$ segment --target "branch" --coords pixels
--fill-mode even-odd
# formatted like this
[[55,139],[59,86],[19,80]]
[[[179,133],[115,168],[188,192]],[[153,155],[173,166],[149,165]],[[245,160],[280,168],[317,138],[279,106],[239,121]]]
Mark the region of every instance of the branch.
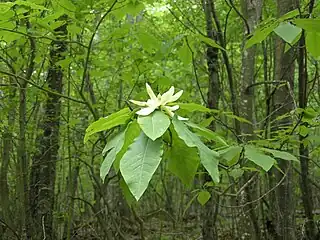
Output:
[[232,0],[229,0],[229,3],[238,15],[243,21],[245,25],[247,32],[247,36],[251,35],[250,34],[250,28],[247,21],[237,8],[235,6]]
[[189,49],[191,53],[192,57],[192,63],[195,75],[195,77],[197,85],[198,88],[202,99],[205,104],[207,104],[206,100],[201,90],[201,88],[198,77],[196,68],[194,56],[194,52],[192,50],[190,46],[187,38],[186,37],[186,42]]
[[0,73],[17,78],[22,80],[39,89],[43,91],[51,94],[56,95],[69,100],[75,102],[83,104],[87,104],[85,102],[77,99],[73,98],[67,96],[51,90],[45,88],[38,85],[32,81],[29,80],[25,78],[15,74],[1,70],[0,69]]
[[81,88],[81,92],[83,92],[84,86],[85,81],[87,73],[89,61],[92,48],[94,38],[99,28],[103,21],[112,10],[118,1],[119,0],[115,0],[108,10],[107,11],[101,18],[96,26],[89,42],[87,53],[85,61],[83,74]]
[[[22,32],[19,31],[6,28],[0,27],[0,30],[10,32],[19,34],[25,36],[29,38],[35,38],[33,39],[40,38],[47,39],[53,41],[57,41],[57,39],[46,36],[38,36],[32,35]],[[69,43],[74,43],[80,45],[82,47],[87,48],[87,46],[79,42],[75,41],[69,41],[65,40],[64,42]]]

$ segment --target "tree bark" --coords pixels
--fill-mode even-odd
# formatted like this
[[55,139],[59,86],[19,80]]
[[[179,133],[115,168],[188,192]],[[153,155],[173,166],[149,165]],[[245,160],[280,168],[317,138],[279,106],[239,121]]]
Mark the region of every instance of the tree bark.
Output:
[[[308,136],[299,136],[300,144],[299,152],[300,158],[301,177],[300,181],[300,185],[302,197],[302,200],[306,218],[306,222],[305,226],[306,230],[306,238],[309,240],[316,240],[316,234],[317,236],[316,228],[314,220],[313,211],[313,199],[312,188],[309,182],[309,147],[304,145],[303,140]],[[308,70],[307,69],[307,59],[305,41],[305,34],[303,33],[300,40],[299,45],[298,63],[299,69],[299,80],[298,78],[299,86],[299,108],[306,109],[308,101],[307,96]],[[302,123],[303,125],[308,126],[308,123]],[[303,118],[303,114],[299,117]]]
[[[39,128],[43,131],[42,135],[38,137],[37,144],[37,151],[33,157],[30,179],[30,206],[33,223],[32,235],[33,239],[45,239],[52,240],[56,239],[53,224],[54,198],[56,167],[56,163],[58,159],[59,143],[59,132],[61,107],[60,96],[49,93],[46,102],[43,122]],[[62,93],[63,79],[63,72],[61,67],[56,63],[64,58],[63,54],[66,52],[67,48],[64,38],[67,33],[67,25],[65,24],[55,30],[57,40],[52,41],[50,53],[50,64],[47,77],[48,88],[53,91],[58,93]]]
[[[285,42],[277,36],[275,42],[275,81],[285,81],[288,83],[284,86],[278,85],[276,90],[273,95],[273,104],[272,109],[274,113],[273,118],[274,120],[278,117],[288,113],[294,109],[294,99],[293,95],[294,79],[294,72],[295,68],[294,63],[295,58],[293,47],[285,53]],[[277,239],[286,240],[292,240],[296,239],[295,230],[295,210],[294,199],[293,178],[291,162],[287,161],[279,160],[279,166],[286,175],[284,180],[276,190],[275,195],[275,202],[273,205],[273,217],[276,221],[275,222]],[[288,12],[293,10],[296,8],[296,4],[295,0],[277,0],[278,16],[281,16]],[[273,132],[276,135],[276,131],[280,131],[284,127],[288,127],[292,124],[292,120],[290,117],[286,117],[279,120],[274,121]],[[277,170],[275,170],[275,179],[277,183],[283,178],[283,174]]]
[[[246,23],[243,29],[244,38],[242,52],[242,57],[241,80],[240,86],[241,91],[239,104],[240,116],[246,119],[253,123],[255,118],[254,103],[254,88],[250,87],[255,81],[255,62],[257,45],[255,45],[247,49],[244,48],[247,38],[248,31],[253,32],[261,16],[262,6],[261,0],[252,1],[250,0],[242,0],[241,3],[242,15],[246,22]],[[248,212],[249,217],[248,221],[251,221],[252,232],[251,230],[252,239],[261,240],[261,232],[257,215],[255,209],[256,204],[249,204],[244,210],[244,212]],[[241,126],[241,131],[242,139],[246,141],[254,139],[254,129],[252,124],[242,123]],[[253,181],[249,186],[244,189],[246,202],[251,202],[256,194],[257,188],[257,181]],[[246,183],[252,177],[249,173],[245,173],[242,180],[242,185]],[[243,223],[248,222],[244,219]],[[246,214],[244,217],[247,218]]]
[[[211,46],[207,45],[206,55],[208,72],[209,81],[208,82],[207,107],[211,109],[218,109],[219,98],[220,92],[220,87],[218,71],[218,57],[219,49]],[[206,204],[203,209],[202,219],[203,221],[203,226],[202,233],[203,239],[217,239],[216,222],[217,217],[219,208],[218,205],[219,196],[215,194],[211,190],[211,198]],[[204,0],[203,5],[205,16],[207,37],[217,42],[217,33],[213,26],[213,18],[212,14],[213,4],[212,0]],[[204,179],[205,183],[206,182],[212,181],[207,172]],[[213,121],[210,126],[210,129],[214,131],[216,127]]]

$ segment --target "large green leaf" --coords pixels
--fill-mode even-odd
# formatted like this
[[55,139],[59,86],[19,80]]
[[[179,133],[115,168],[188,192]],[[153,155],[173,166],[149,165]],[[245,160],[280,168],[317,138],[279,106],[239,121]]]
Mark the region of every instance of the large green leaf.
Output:
[[142,132],[129,147],[127,151],[124,155],[120,162],[120,170],[123,177],[128,187],[135,198],[139,200],[146,189],[154,173],[159,165],[161,161],[161,157],[163,153],[163,148],[161,139],[157,139],[156,141],[153,141],[149,138]]
[[297,26],[304,29],[309,32],[320,32],[320,19],[295,19],[294,22]]
[[91,135],[95,134],[95,133],[108,130],[119,125],[125,124],[130,118],[131,114],[131,112],[129,108],[125,108],[121,110],[106,117],[100,119],[96,121],[89,125],[90,126],[86,129],[86,133],[84,138],[84,142],[86,143]]
[[250,39],[246,42],[245,47],[245,48],[249,48],[254,45],[261,42],[266,39],[269,34],[277,27],[278,23],[277,21],[273,21],[267,25],[257,29],[253,34]]
[[319,45],[320,39],[320,32],[315,32],[307,31],[306,34],[306,47],[308,51],[312,56],[316,58],[320,57],[320,49]]
[[217,48],[225,51],[225,49],[219,45],[212,39],[199,34],[198,37],[200,40],[209,45],[215,48]]
[[186,124],[195,130],[195,132],[209,140],[216,142],[217,145],[224,146],[228,146],[228,145],[223,138],[216,133],[207,128],[205,128],[201,126],[191,122],[189,122],[187,120]]
[[125,139],[122,147],[120,151],[117,155],[115,162],[114,160],[114,165],[113,165],[117,173],[119,171],[120,165],[120,161],[124,154],[125,154],[129,147],[140,134],[141,130],[136,120],[134,120],[128,124],[125,134]]
[[300,13],[299,9],[295,9],[285,14],[279,18],[279,21],[282,21],[293,18],[299,15]]
[[292,44],[300,33],[301,33],[302,29],[291,24],[287,22],[282,22],[284,23],[280,23],[278,27],[274,29],[274,32],[279,36],[285,41],[291,44],[291,42]]
[[270,153],[274,156],[272,157],[283,159],[283,160],[294,161],[299,162],[299,160],[293,155],[287,152],[283,151],[276,150],[272,149],[265,148],[261,148],[262,151]]
[[100,171],[100,176],[103,181],[108,173],[113,163],[116,159],[117,155],[120,151],[121,150],[124,143],[124,141],[125,131],[123,131],[119,133],[109,141],[108,142],[105,147],[102,153],[103,156],[105,156],[103,163],[101,164]]
[[192,62],[192,52],[191,52],[185,39],[184,38],[183,45],[179,48],[178,52],[178,55],[181,61],[187,66]]
[[214,112],[219,112],[218,110],[214,109],[210,109],[203,106],[199,104],[193,103],[177,103],[178,106],[179,104],[180,109],[185,110],[189,112],[195,112],[195,111],[207,113]]
[[275,159],[267,155],[266,155],[258,149],[253,146],[248,145],[248,146],[245,147],[245,157],[256,164],[261,167],[266,171],[269,171],[270,169],[274,164],[276,162]]
[[191,186],[199,164],[199,159],[197,149],[188,147],[181,139],[177,137],[175,132],[173,131],[172,136],[173,134],[172,141],[172,146],[170,150],[168,165],[169,170],[178,177],[186,186]]
[[229,166],[236,164],[238,161],[243,148],[240,146],[231,146],[227,148],[220,151],[219,152],[220,156],[226,160]]
[[208,148],[200,139],[200,138],[189,130],[183,121],[178,120],[175,116],[172,121],[175,130],[179,137],[180,138],[185,142],[188,147],[197,147],[198,149],[202,165],[203,165],[208,172],[211,177],[214,181],[219,182],[219,172],[218,168],[219,158],[219,154],[216,152]]
[[170,125],[170,120],[168,116],[164,113],[161,111],[156,111],[151,114],[147,116],[139,116],[138,118],[138,122],[141,128],[146,135],[154,141],[155,140],[163,135],[166,131]]

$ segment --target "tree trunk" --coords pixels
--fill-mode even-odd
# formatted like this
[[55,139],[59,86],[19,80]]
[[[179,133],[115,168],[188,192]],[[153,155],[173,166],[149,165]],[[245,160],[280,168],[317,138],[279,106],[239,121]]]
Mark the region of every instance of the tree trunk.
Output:
[[[218,72],[218,57],[219,49],[215,48],[211,46],[207,45],[207,53],[206,51],[207,64],[209,79],[208,84],[207,107],[213,109],[218,109],[219,96],[220,92],[220,88]],[[211,198],[204,207],[202,216],[203,220],[203,226],[202,233],[203,239],[217,239],[216,225],[216,221],[218,213],[218,203],[219,196],[215,194],[211,190]],[[213,18],[212,14],[213,4],[212,0],[204,0],[203,3],[204,13],[205,11],[206,27],[207,37],[217,42],[217,34],[213,26]],[[212,181],[209,175],[205,174],[204,182]],[[215,130],[216,127],[214,121],[210,126],[211,130]]]
[[14,229],[13,225],[14,221],[11,210],[10,206],[9,191],[8,178],[10,158],[10,154],[12,151],[12,140],[13,142],[12,133],[13,129],[15,120],[16,108],[15,110],[16,105],[14,102],[14,98],[16,93],[16,89],[14,88],[10,90],[9,97],[9,108],[7,121],[7,125],[4,129],[3,138],[2,140],[3,142],[2,159],[0,171],[0,203],[1,215],[3,216],[3,220],[10,228]]
[[[275,202],[273,205],[273,217],[276,221],[275,222],[277,239],[286,240],[292,240],[296,239],[295,230],[295,208],[294,199],[293,178],[291,162],[287,161],[279,160],[279,166],[286,175],[280,186],[276,188],[275,195]],[[275,81],[284,81],[288,84],[282,85],[278,85],[273,97],[273,101],[272,112],[274,112],[273,119],[288,113],[294,109],[294,98],[293,94],[294,78],[294,60],[295,60],[293,48],[286,52],[285,51],[285,42],[277,36],[275,42]],[[281,16],[290,11],[296,8],[294,0],[277,0],[278,16]],[[276,121],[274,121],[273,131],[280,131],[284,127],[288,127],[292,124],[292,120],[289,116]],[[283,173],[275,169],[275,177],[276,183],[280,182],[283,177]]]
[[[246,49],[244,47],[248,34],[249,33],[253,32],[261,16],[262,4],[261,0],[254,1],[248,0],[242,0],[241,3],[242,13],[245,20],[246,18],[246,23],[244,26],[244,39],[242,53],[241,86],[241,91],[239,105],[240,113],[242,117],[254,123],[255,116],[254,105],[254,89],[252,86],[255,80],[255,71],[256,45]],[[249,218],[248,220],[244,219],[243,223],[251,222],[252,232],[252,239],[260,240],[261,234],[258,218],[255,210],[256,204],[249,204],[244,210],[244,212],[248,212]],[[242,139],[246,141],[254,139],[253,132],[254,134],[253,124],[241,123],[241,129]],[[251,202],[256,195],[257,187],[257,181],[253,181],[249,186],[244,189],[246,202]],[[243,186],[252,176],[252,175],[245,173],[241,182]],[[245,223],[244,228],[248,225]],[[247,218],[245,213],[245,218]]]
[[[308,136],[299,136],[300,144],[299,152],[300,156],[300,162],[301,174],[300,185],[302,197],[302,200],[306,218],[306,222],[305,226],[306,230],[306,238],[309,240],[316,240],[316,228],[314,220],[313,211],[313,200],[312,187],[310,187],[309,178],[309,147],[304,145],[303,140]],[[299,45],[298,63],[299,69],[299,108],[304,109],[307,107],[308,100],[307,97],[307,85],[308,81],[307,78],[308,74],[307,65],[307,59],[305,43],[305,34],[303,33],[300,40]],[[301,123],[304,125],[308,127],[308,123]],[[299,117],[303,118],[303,114]]]
[[[52,240],[56,239],[53,224],[54,199],[56,167],[56,161],[58,160],[59,142],[59,125],[61,109],[60,96],[49,93],[46,103],[43,123],[41,124],[40,128],[43,132],[41,136],[38,137],[37,144],[37,151],[33,157],[30,179],[30,206],[33,223],[32,235],[33,239],[45,239]],[[51,45],[50,56],[50,64],[47,77],[48,88],[53,91],[58,93],[62,93],[63,79],[63,72],[60,66],[56,63],[64,58],[63,54],[66,52],[67,46],[63,39],[64,39],[67,33],[67,25],[65,24],[55,30],[57,40],[54,40]]]

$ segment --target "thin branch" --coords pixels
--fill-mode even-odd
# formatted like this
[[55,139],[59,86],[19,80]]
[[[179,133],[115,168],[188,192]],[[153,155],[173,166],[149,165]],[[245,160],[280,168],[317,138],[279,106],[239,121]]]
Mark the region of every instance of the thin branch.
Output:
[[191,53],[192,57],[192,63],[194,71],[196,81],[197,85],[198,88],[202,99],[205,104],[207,104],[204,94],[202,92],[201,87],[200,85],[198,76],[195,63],[194,53],[191,48],[191,46],[190,46],[187,38],[186,37],[186,42],[189,49]]
[[[53,41],[57,41],[57,39],[46,36],[42,36],[32,35],[22,32],[19,31],[6,28],[0,27],[0,30],[14,33],[22,35],[28,37],[28,38],[41,39],[41,38]],[[72,43],[80,45],[82,47],[87,48],[87,46],[79,42],[75,41],[69,41],[65,40],[67,41],[63,41],[67,43]]]
[[82,80],[81,88],[81,92],[83,92],[85,80],[86,79],[89,62],[91,52],[94,38],[99,28],[103,21],[112,10],[118,1],[119,0],[115,0],[112,5],[111,5],[107,11],[101,18],[95,28],[89,42],[87,49],[87,53],[85,61],[83,73]]
[[51,94],[56,95],[69,100],[75,102],[83,104],[87,104],[85,102],[77,99],[72,98],[67,96],[54,91],[52,91],[43,87],[40,86],[35,83],[34,82],[27,79],[18,75],[8,72],[1,70],[0,69],[0,73],[17,78],[27,82],[28,83],[33,86],[43,91]]
[[247,32],[247,36],[251,35],[250,34],[250,29],[249,25],[247,21],[237,8],[235,6],[232,0],[229,0],[229,4],[230,4],[237,14],[243,21],[245,25]]

